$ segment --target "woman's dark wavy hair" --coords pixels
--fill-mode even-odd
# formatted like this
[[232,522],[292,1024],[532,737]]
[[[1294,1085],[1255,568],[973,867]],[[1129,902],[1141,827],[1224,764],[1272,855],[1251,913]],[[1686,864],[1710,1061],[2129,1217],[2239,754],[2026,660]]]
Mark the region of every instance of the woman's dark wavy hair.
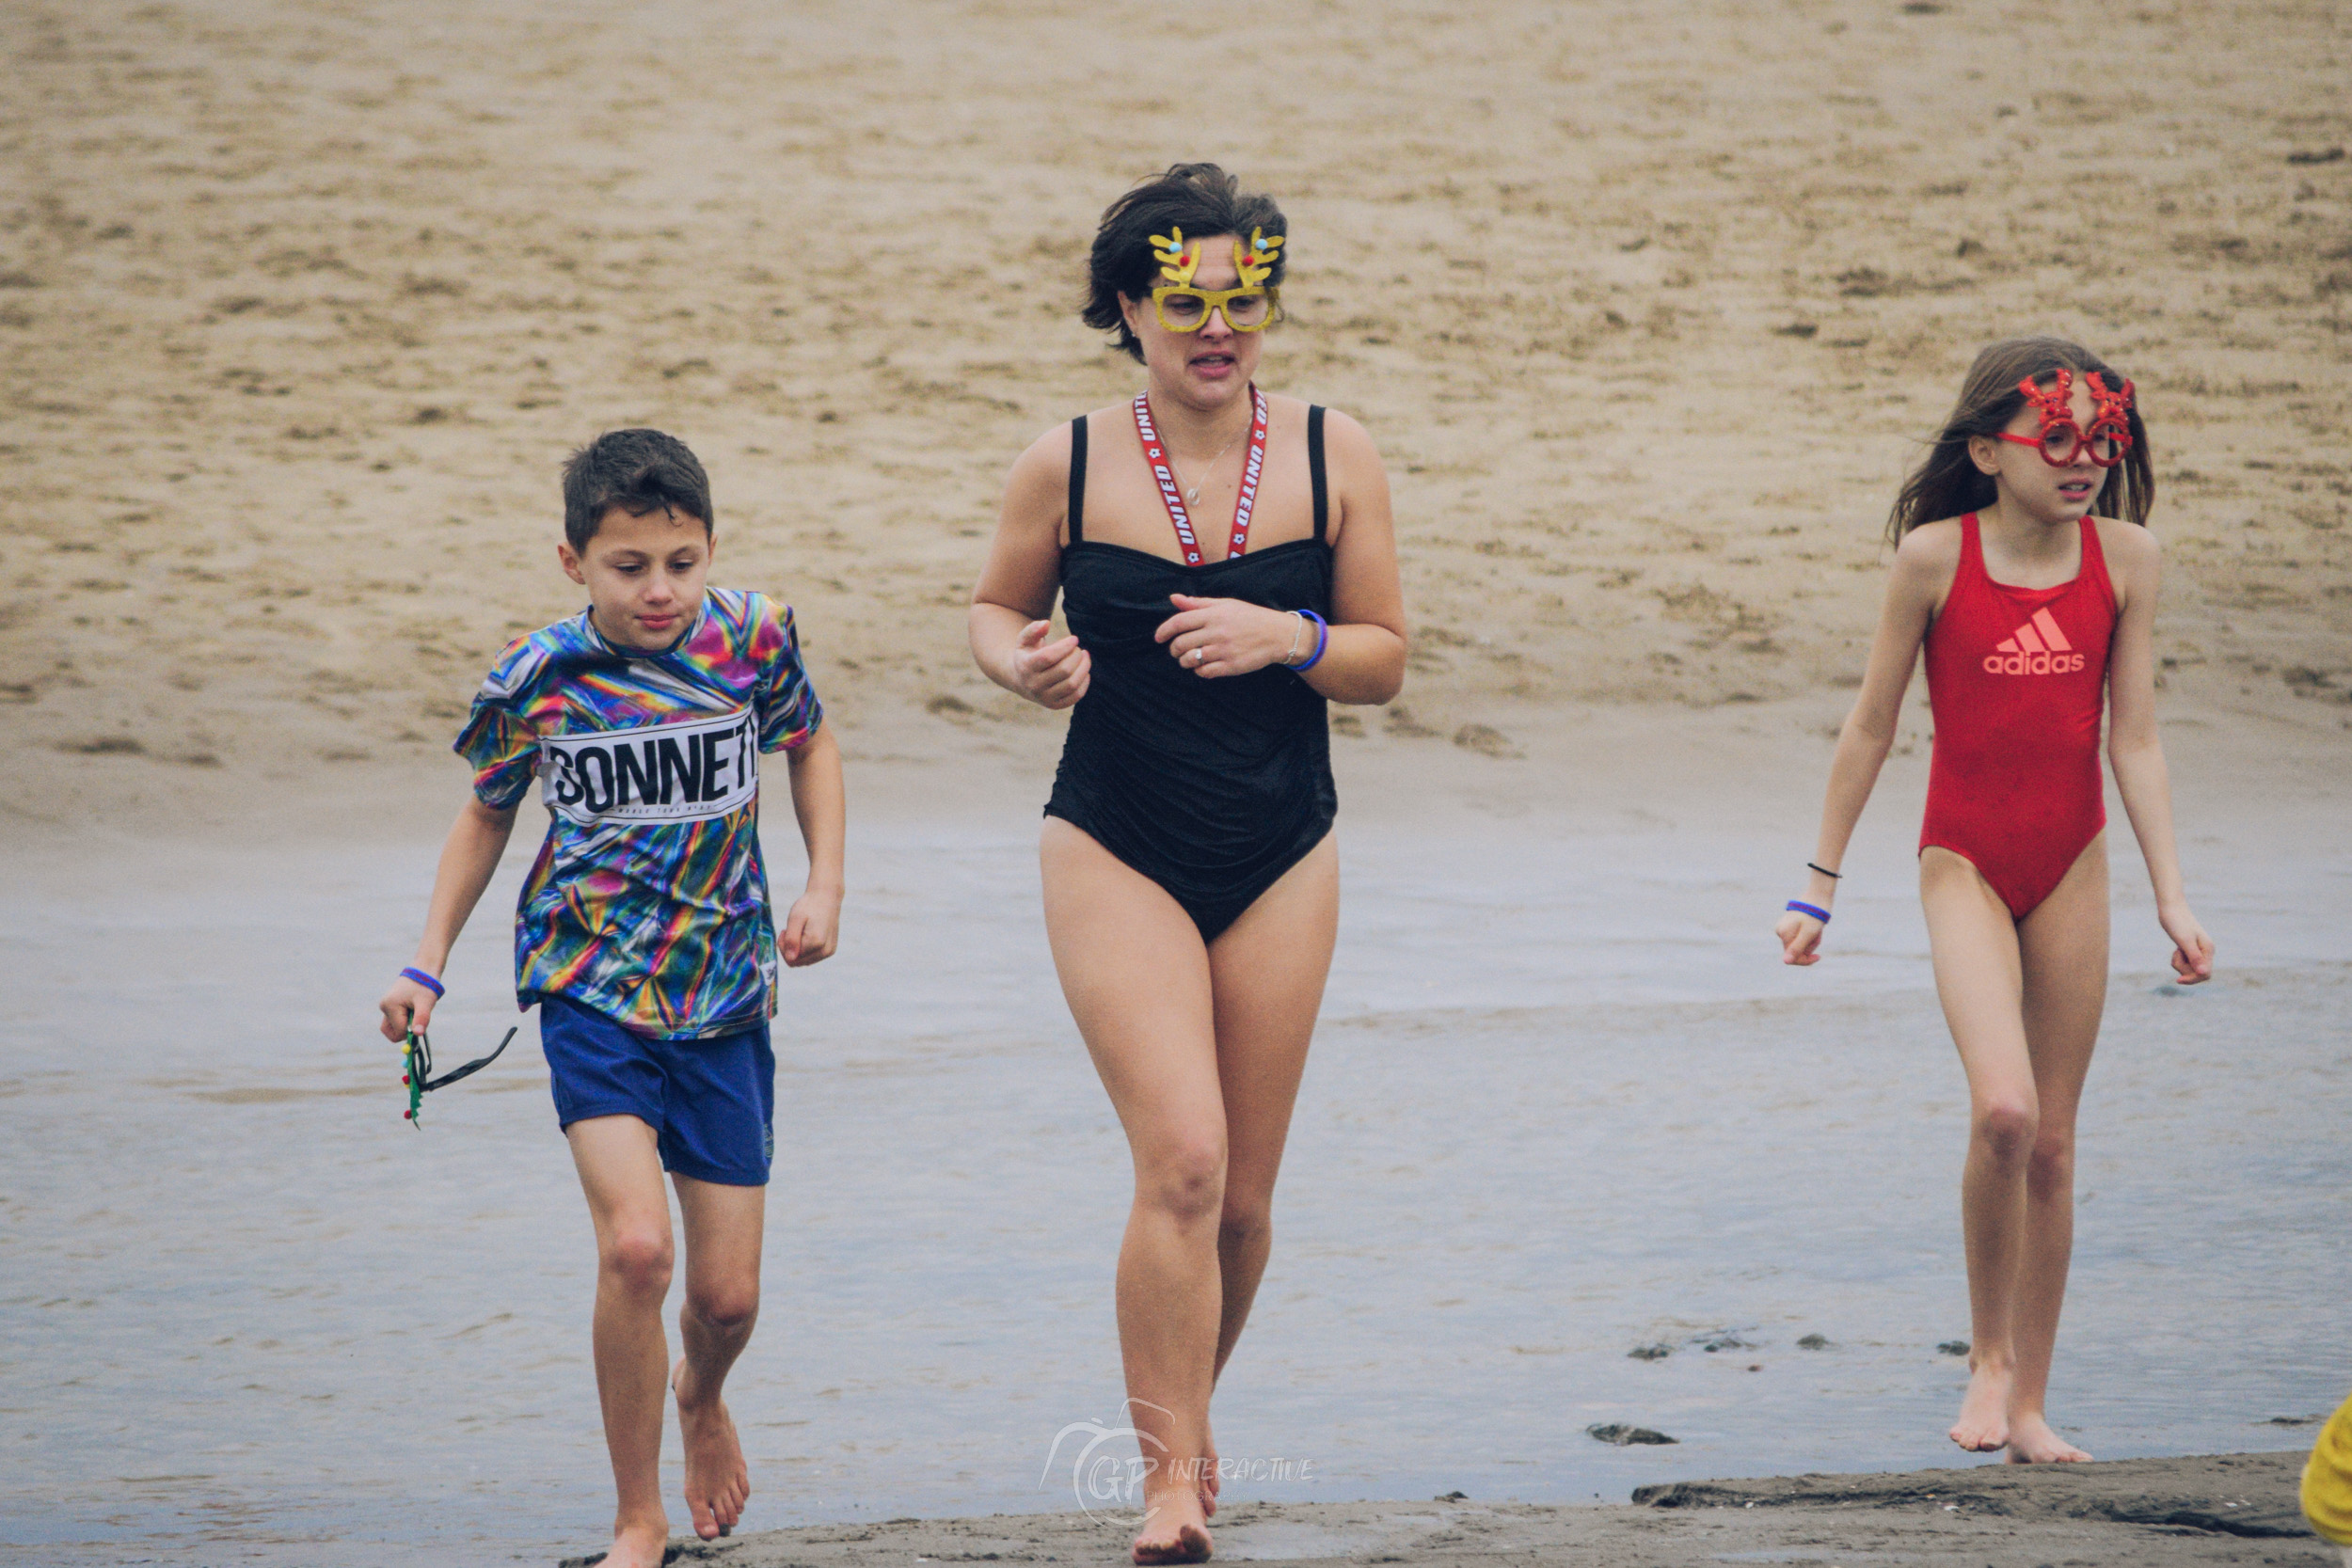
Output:
[[[2127,378],[2081,345],[2054,337],[2039,336],[2001,341],[1985,348],[1971,366],[1956,405],[1930,450],[1905,483],[1889,515],[1888,542],[1899,546],[1909,531],[1925,523],[1985,509],[1996,500],[1995,481],[1977,468],[1967,451],[1970,437],[1996,436],[2026,404],[2019,383],[2029,378],[2039,383],[2062,367],[2080,378],[2095,371],[2109,388],[2121,388]],[[2091,509],[2096,513],[2145,526],[2154,501],[2155,486],[2146,431],[2136,402],[2128,414],[2131,446],[2122,462],[2109,469]]]
[[[1080,317],[1088,325],[1116,334],[1113,345],[1140,363],[1144,357],[1140,342],[1124,323],[1120,297],[1143,298],[1159,283],[1159,264],[1150,238],[1181,228],[1188,239],[1232,233],[1246,238],[1260,229],[1269,237],[1287,236],[1287,220],[1271,197],[1240,192],[1238,179],[1213,163],[1181,163],[1136,184],[1104,211],[1089,256],[1088,294]],[[1279,286],[1286,273],[1287,245],[1278,253],[1268,283]]]

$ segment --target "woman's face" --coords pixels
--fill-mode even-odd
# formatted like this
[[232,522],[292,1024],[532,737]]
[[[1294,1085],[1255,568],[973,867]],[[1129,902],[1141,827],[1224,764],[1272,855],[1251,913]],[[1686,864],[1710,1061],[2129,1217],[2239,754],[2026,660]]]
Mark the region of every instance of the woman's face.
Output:
[[[1148,288],[1139,299],[1120,295],[1126,325],[1139,341],[1155,388],[1202,410],[1217,408],[1246,391],[1257,370],[1263,332],[1235,332],[1221,309],[1210,311],[1198,330],[1175,333],[1162,325]],[[1240,282],[1234,261],[1236,236],[1220,233],[1201,239],[1192,287],[1211,291],[1234,288]]]

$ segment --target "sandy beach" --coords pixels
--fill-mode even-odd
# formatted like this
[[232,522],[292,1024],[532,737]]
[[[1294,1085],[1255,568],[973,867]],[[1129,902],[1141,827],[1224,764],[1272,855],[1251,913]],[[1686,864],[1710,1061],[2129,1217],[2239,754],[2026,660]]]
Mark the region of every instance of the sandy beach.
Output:
[[[0,949],[20,985],[0,1050],[0,1544],[40,1561],[403,1565],[580,1552],[608,1505],[586,1354],[587,1234],[531,1040],[405,1132],[368,1020],[408,944],[463,774],[447,744],[498,647],[580,605],[552,562],[561,458],[600,429],[652,422],[690,440],[713,476],[722,579],[790,601],[850,772],[852,880],[841,958],[798,979],[766,1322],[740,1375],[765,1532],[691,1554],[738,1563],[1109,1560],[1119,1538],[1037,1486],[1054,1432],[1117,1404],[1108,1293],[1125,1159],[1045,962],[1031,846],[1062,722],[989,686],[964,652],[964,610],[1010,458],[1047,425],[1129,394],[1136,372],[1074,321],[1081,257],[1104,204],[1174,158],[1216,157],[1286,204],[1294,271],[1265,383],[1360,418],[1391,470],[1413,653],[1399,700],[1334,716],[1347,910],[1265,1296],[1218,1419],[1232,1453],[1313,1453],[1333,1480],[1236,1496],[1219,1546],[1233,1559],[2151,1564],[2326,1561],[2285,1501],[2310,1415],[2342,1399],[2352,977],[2352,26],[2325,3],[2023,7],[1963,0],[1162,8],[1046,0],[679,5],[0,0],[11,89],[0,107]],[[2224,967],[2204,995],[2168,988],[2139,866],[2117,820],[2115,1000],[2087,1112],[2084,1221],[2061,1365],[2074,1431],[2113,1463],[2058,1475],[1940,1470],[1964,1309],[1953,1199],[1965,1098],[1930,992],[1911,864],[1931,728],[1920,692],[1853,853],[1835,962],[1791,974],[1762,941],[1805,847],[1884,579],[1883,510],[1983,341],[2031,329],[2080,337],[2135,377],[2153,438],[2167,573],[2159,692],[2189,882]],[[451,1040],[512,1022],[503,911],[538,830],[536,806],[452,968]],[[1664,1426],[1679,1446],[1616,1449],[1583,1434],[1612,1420]]]
[[[1875,1475],[1814,1475],[1751,1481],[1674,1483],[1637,1489],[1629,1505],[1572,1507],[1484,1506],[1456,1493],[1420,1503],[1243,1506],[1221,1521],[1219,1559],[1292,1563],[1575,1564],[1579,1568],[1667,1568],[1729,1562],[1850,1564],[1893,1561],[2010,1568],[2175,1568],[2223,1564],[2333,1565],[2338,1550],[2311,1535],[2293,1498],[2300,1460],[2280,1454],[2238,1454],[2026,1471],[2013,1465]],[[859,1568],[884,1563],[1109,1561],[1123,1539],[1118,1520],[1066,1514],[935,1521],[898,1520],[864,1528],[769,1531],[716,1543],[678,1542],[667,1560],[766,1568]],[[565,1559],[563,1568],[589,1568],[602,1554]]]

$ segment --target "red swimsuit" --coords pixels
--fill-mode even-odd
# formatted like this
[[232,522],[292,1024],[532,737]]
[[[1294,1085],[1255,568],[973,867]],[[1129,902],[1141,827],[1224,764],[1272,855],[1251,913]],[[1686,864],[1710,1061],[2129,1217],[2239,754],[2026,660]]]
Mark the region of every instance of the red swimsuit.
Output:
[[2075,578],[2054,588],[2027,589],[1994,582],[1984,565],[1978,515],[1963,516],[1961,560],[1946,602],[1925,638],[1927,673],[1935,729],[1920,847],[1941,847],[1969,861],[2019,920],[2045,899],[2106,824],[2099,748],[2109,644],[2119,610],[2092,518],[2080,520],[2081,560]]

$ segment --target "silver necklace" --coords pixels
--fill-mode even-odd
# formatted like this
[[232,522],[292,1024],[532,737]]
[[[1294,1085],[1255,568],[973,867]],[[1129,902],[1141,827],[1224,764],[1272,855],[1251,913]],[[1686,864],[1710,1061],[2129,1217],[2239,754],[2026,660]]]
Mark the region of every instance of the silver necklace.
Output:
[[[1183,493],[1187,506],[1198,506],[1201,485],[1196,483],[1184,487]],[[1238,433],[1212,459],[1207,471],[1212,474],[1223,457],[1241,437]],[[1176,470],[1180,485],[1184,477],[1180,467],[1176,467],[1171,448],[1168,453],[1169,463]],[[1250,427],[1245,425],[1244,434]]]

